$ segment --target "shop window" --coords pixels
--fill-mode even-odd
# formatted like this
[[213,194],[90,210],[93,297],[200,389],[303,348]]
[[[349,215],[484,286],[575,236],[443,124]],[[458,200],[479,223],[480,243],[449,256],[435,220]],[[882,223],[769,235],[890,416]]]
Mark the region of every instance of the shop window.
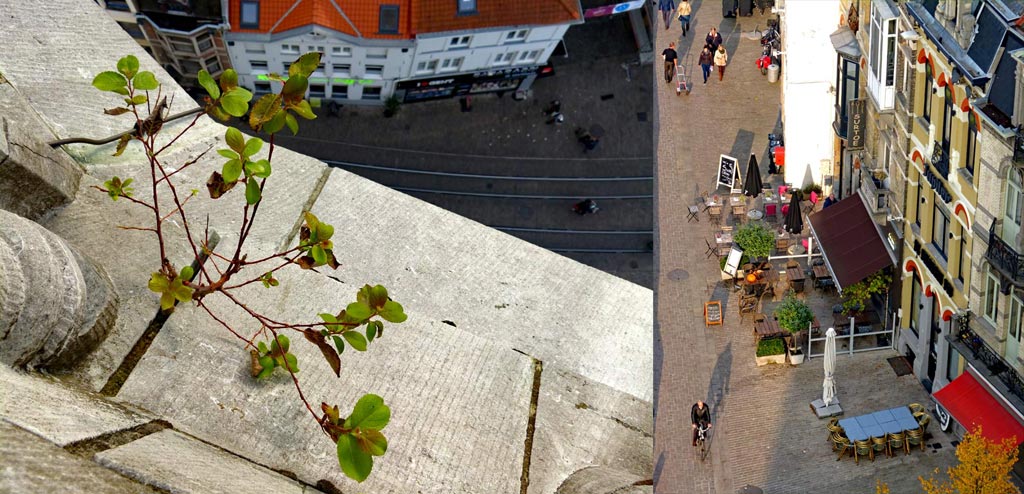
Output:
[[347,57],[352,57],[352,47],[347,47],[333,46],[331,52],[332,56]]
[[935,204],[932,228],[933,231],[932,242],[944,259],[948,259],[949,249],[949,228],[950,224],[949,216],[942,206]]
[[367,100],[380,100],[382,93],[382,87],[363,87],[362,99]]
[[453,49],[466,48],[470,46],[471,36],[457,36],[449,39],[448,46],[449,49]]
[[523,42],[526,40],[529,30],[525,29],[520,30],[516,30],[507,32],[504,38],[504,43],[512,43]]
[[243,29],[259,29],[259,0],[241,0],[240,19],[240,27]]
[[379,33],[388,34],[398,34],[399,16],[399,5],[380,5],[379,10]]
[[267,94],[271,93],[271,85],[269,82],[259,81],[254,82],[254,94],[257,95]]
[[365,76],[368,78],[376,78],[378,79],[383,78],[383,74],[384,66],[380,65],[367,65],[365,71]]
[[331,85],[331,99],[348,99],[348,86],[344,85]]
[[310,97],[315,98],[325,98],[326,94],[325,84],[310,84],[309,88],[310,94],[309,92]]
[[543,51],[539,50],[533,50],[531,51],[525,51],[520,54],[517,63],[524,64],[535,63]]
[[985,286],[983,309],[983,314],[984,318],[994,325],[996,323],[998,312],[999,282],[995,275],[988,271]]
[[439,72],[451,72],[459,70],[463,62],[463,57],[456,57],[442,60],[439,68]]
[[351,64],[332,64],[332,75],[338,77],[347,77],[351,75]]

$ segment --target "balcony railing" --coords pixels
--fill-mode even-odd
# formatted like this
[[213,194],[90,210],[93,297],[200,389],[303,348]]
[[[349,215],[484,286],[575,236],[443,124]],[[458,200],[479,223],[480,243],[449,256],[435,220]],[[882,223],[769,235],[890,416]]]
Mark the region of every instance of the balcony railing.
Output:
[[844,112],[842,106],[838,105],[834,106],[835,114],[833,128],[837,136],[843,139],[846,139],[848,135],[847,131],[848,123],[848,114]]
[[941,143],[935,142],[933,144],[933,153],[931,159],[932,165],[943,179],[947,179],[949,175],[949,159],[942,147]]
[[957,351],[983,375],[992,387],[1001,393],[1017,410],[1024,411],[1024,379],[1019,372],[1006,362],[1004,358],[990,346],[966,324],[961,324],[955,338],[947,335],[947,339]]
[[990,234],[988,246],[985,257],[1000,273],[1018,287],[1024,287],[1024,254],[1019,253],[1009,244],[1002,239],[996,232],[995,225],[995,220],[990,227]]
[[863,173],[861,183],[862,189],[872,212],[879,213],[886,211],[888,196],[890,191],[886,188],[882,180],[876,179],[872,173]]

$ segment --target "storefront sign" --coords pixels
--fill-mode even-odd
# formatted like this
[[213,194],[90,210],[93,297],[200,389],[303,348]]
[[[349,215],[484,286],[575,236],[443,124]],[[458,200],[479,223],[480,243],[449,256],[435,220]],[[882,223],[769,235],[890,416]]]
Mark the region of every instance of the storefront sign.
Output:
[[[375,83],[379,83],[379,80],[367,79],[339,78],[313,77],[307,79],[309,84],[329,84],[350,86],[351,85],[374,85]],[[257,80],[264,81],[271,81],[272,79],[267,74],[260,74],[255,76]],[[289,78],[286,76],[281,76],[282,80],[286,81]]]
[[723,186],[727,187],[731,190],[734,184],[736,176],[736,172],[738,165],[738,159],[725,155],[721,155],[719,165],[717,182],[719,186]]
[[616,14],[626,12],[631,10],[638,9],[643,6],[645,2],[642,0],[634,0],[632,1],[598,7],[585,10],[584,15],[585,19]]
[[481,93],[492,92],[515,91],[526,77],[550,71],[550,66],[524,66],[482,71],[467,74],[451,75],[439,78],[399,81],[396,86],[396,92],[403,98],[403,102],[410,102]]
[[849,100],[848,127],[848,144],[847,149],[852,151],[857,150],[862,150],[864,147],[866,119],[866,101],[862,99]]

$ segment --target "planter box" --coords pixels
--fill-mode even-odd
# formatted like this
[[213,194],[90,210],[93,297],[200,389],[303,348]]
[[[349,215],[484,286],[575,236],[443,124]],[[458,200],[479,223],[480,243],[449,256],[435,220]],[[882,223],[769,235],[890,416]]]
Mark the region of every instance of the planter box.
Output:
[[783,354],[763,356],[764,357],[755,357],[756,362],[757,366],[761,366],[771,364],[785,364],[786,356],[785,352]]
[[793,365],[798,365],[802,364],[806,356],[802,353],[799,354],[790,354],[790,363]]

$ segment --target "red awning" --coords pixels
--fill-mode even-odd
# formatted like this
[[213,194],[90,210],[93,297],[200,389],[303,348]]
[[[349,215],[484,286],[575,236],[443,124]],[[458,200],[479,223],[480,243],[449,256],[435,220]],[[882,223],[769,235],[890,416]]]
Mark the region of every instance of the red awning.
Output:
[[934,394],[934,398],[949,412],[956,421],[969,431],[977,425],[982,425],[982,436],[992,441],[999,442],[1008,437],[1014,437],[1017,445],[1024,441],[1024,427],[1010,414],[1000,404],[975,377],[968,372],[963,374]]

